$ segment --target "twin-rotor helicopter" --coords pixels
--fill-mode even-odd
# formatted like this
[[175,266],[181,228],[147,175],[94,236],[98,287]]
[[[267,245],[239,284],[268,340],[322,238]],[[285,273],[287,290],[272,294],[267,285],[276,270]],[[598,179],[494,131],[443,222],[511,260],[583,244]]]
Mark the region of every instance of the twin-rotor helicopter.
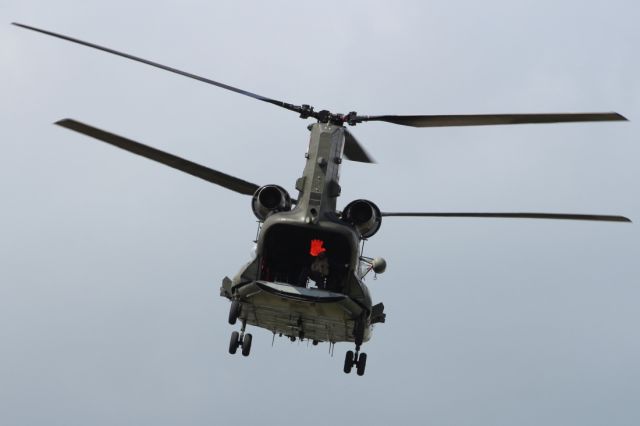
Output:
[[370,121],[378,121],[413,127],[469,126],[544,123],[610,121],[625,121],[624,117],[616,113],[580,113],[457,115],[359,115],[356,111],[343,114],[323,110],[317,111],[311,106],[286,103],[164,65],[63,35],[21,24],[14,25],[120,56],[222,88],[297,113],[301,118],[316,120],[309,126],[310,137],[303,174],[295,183],[297,197],[293,199],[283,187],[273,184],[261,186],[215,170],[73,119],[60,119],[56,124],[182,171],[236,192],[253,197],[250,204],[260,224],[254,255],[233,278],[224,277],[219,293],[231,302],[228,320],[232,325],[240,321],[241,329],[231,334],[228,350],[233,355],[240,349],[243,356],[250,355],[253,336],[245,331],[247,325],[264,328],[276,335],[319,343],[353,342],[355,348],[346,352],[343,370],[349,374],[355,366],[358,375],[364,375],[368,355],[360,350],[363,343],[370,340],[374,324],[385,322],[384,304],[374,304],[363,278],[371,271],[378,274],[385,272],[386,262],[381,258],[370,258],[363,255],[364,241],[374,236],[381,226],[383,217],[460,217],[553,219],[622,222],[631,222],[627,217],[606,215],[538,213],[385,212],[370,200],[358,199],[339,209],[336,200],[340,196],[339,171],[344,159],[372,164],[373,159],[346,127]]

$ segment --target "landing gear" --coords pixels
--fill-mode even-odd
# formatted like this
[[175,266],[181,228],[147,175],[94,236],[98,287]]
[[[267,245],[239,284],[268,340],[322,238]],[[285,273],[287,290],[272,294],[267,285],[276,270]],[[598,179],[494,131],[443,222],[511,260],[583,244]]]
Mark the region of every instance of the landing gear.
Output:
[[235,354],[237,350],[240,345],[242,348],[242,355],[246,357],[249,356],[251,348],[252,340],[252,335],[249,333],[245,334],[246,320],[242,320],[242,327],[240,332],[236,331],[232,331],[229,346],[229,354]]
[[364,375],[366,366],[367,357],[367,353],[360,353],[360,348],[364,340],[365,329],[366,325],[364,318],[362,318],[355,322],[353,331],[355,344],[356,344],[355,352],[350,350],[345,354],[345,358],[343,371],[347,374],[349,374],[354,366],[356,367],[356,373],[360,376]]
[[359,353],[360,346],[356,346],[356,352],[350,350],[345,354],[345,358],[343,371],[347,374],[349,374],[354,366],[356,367],[356,373],[360,376],[364,375],[366,366],[367,357],[367,353]]

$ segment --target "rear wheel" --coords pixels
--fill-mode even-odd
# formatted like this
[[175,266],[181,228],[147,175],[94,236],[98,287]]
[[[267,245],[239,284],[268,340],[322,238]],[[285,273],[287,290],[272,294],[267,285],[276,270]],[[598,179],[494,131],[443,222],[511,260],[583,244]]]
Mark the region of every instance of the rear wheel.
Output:
[[347,374],[351,372],[354,362],[354,352],[352,351],[347,351],[345,355],[344,367],[343,371]]
[[357,375],[361,376],[364,375],[366,364],[367,358],[367,354],[365,353],[361,353],[358,358],[356,365],[357,371]]
[[239,316],[240,312],[240,302],[237,300],[233,300],[231,303],[228,320],[229,324],[234,325],[236,322]]
[[242,343],[242,355],[246,357],[250,354],[251,345],[252,341],[252,335],[250,334],[245,334]]
[[239,334],[236,330],[231,333],[231,336],[229,344],[229,353],[231,354],[235,354],[239,345],[240,341],[239,340]]

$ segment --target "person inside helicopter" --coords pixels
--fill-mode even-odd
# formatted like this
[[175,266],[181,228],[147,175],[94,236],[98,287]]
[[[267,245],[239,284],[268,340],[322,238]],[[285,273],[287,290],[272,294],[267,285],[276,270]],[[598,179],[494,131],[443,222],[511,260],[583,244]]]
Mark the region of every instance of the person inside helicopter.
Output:
[[316,283],[316,287],[320,289],[326,289],[330,272],[330,265],[328,257],[324,251],[315,256],[309,267],[304,269],[302,273],[305,283],[309,278]]

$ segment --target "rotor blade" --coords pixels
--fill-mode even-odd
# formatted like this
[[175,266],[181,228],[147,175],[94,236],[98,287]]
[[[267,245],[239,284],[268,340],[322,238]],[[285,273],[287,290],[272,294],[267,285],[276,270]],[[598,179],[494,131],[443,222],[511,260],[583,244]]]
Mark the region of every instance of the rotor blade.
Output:
[[160,64],[155,62],[144,59],[125,53],[60,34],[14,22],[13,25],[45,34],[75,43],[96,49],[149,65],[155,67],[174,73],[181,75],[231,91],[296,112],[301,112],[302,108],[299,106],[287,103],[247,91],[222,83],[203,77]]
[[539,114],[496,114],[474,115],[390,115],[368,116],[357,117],[360,121],[383,121],[401,125],[416,127],[438,127],[461,126],[503,125],[514,124],[529,124],[575,122],[612,121],[628,121],[625,117],[617,113],[611,112],[604,113],[561,113]]
[[631,222],[631,220],[623,216],[603,215],[575,214],[534,213],[455,213],[443,212],[439,213],[425,212],[382,212],[381,216],[412,217],[456,217],[479,218],[518,218],[541,219],[583,220],[588,221],[626,222]]
[[71,119],[64,119],[54,123],[60,126],[89,136],[136,154],[158,162],[234,191],[247,195],[252,195],[260,186],[209,168],[179,157],[134,141]]
[[376,163],[373,159],[365,150],[362,146],[353,135],[352,133],[345,129],[345,134],[344,155],[348,160],[367,163]]

